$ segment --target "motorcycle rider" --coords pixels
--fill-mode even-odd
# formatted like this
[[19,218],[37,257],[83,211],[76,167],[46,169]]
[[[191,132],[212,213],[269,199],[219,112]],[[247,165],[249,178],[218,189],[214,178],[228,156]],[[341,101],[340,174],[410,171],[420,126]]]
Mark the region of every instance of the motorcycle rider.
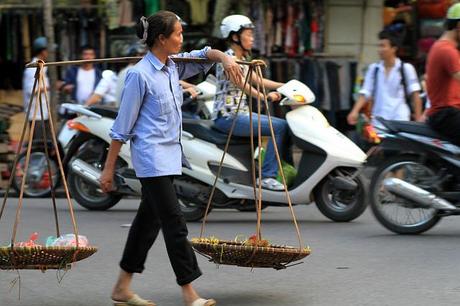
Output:
[[432,47],[429,52],[426,65],[427,83],[427,92],[431,103],[431,107],[427,112],[427,123],[435,130],[446,137],[453,143],[460,146],[460,57],[459,53],[460,41],[460,3],[456,3],[450,7],[447,13],[445,25],[446,29],[444,33]]
[[[242,97],[241,104],[238,115],[236,112],[243,85],[236,85],[232,83],[226,78],[221,65],[216,65],[216,75],[218,82],[214,106],[214,112],[213,116],[215,128],[225,133],[229,132],[233,123],[233,119],[237,116],[233,135],[246,137],[250,135],[250,115],[252,116],[254,133],[257,133],[258,127],[258,118],[257,113],[250,114],[248,104],[253,102],[247,100],[246,94],[252,93],[253,97],[260,96],[263,100],[263,95],[256,90],[251,84],[247,84]],[[224,18],[220,26],[222,37],[228,40],[230,47],[225,53],[234,57],[239,60],[247,60],[251,52],[254,40],[253,34],[254,26],[252,22],[248,17],[241,15],[231,15]],[[262,170],[262,179],[261,183],[263,188],[273,190],[280,191],[284,190],[284,186],[275,179],[278,172],[278,165],[276,158],[273,142],[271,138],[268,143]],[[275,134],[276,143],[281,155],[284,140],[288,131],[288,127],[285,120],[278,118],[272,117],[272,122]],[[262,115],[261,120],[262,136],[271,136],[268,118],[266,115]],[[264,78],[262,81],[266,89],[273,90],[279,88],[284,83],[275,82]],[[267,94],[268,101],[276,102],[281,100],[281,96],[278,92],[274,91]],[[254,74],[250,83],[255,84],[261,82]],[[246,75],[249,67],[245,65],[241,67]]]

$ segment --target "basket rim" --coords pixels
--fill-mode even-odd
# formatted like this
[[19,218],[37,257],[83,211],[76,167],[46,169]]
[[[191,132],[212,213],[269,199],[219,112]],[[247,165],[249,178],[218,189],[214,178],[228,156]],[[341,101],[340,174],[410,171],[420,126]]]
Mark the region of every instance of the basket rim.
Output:
[[193,241],[191,242],[193,246],[198,245],[205,246],[209,246],[228,247],[247,250],[254,250],[264,252],[270,251],[271,252],[275,251],[280,251],[282,250],[300,254],[310,254],[311,252],[310,247],[299,248],[283,245],[256,246],[250,245],[246,245],[239,241],[224,240],[220,240],[216,243],[205,242],[199,241]]
[[69,251],[86,250],[91,251],[96,250],[97,252],[98,248],[97,247],[91,246],[79,246],[78,248],[75,246],[13,246],[15,247],[7,246],[0,246],[0,251],[19,251],[42,250],[56,250]]

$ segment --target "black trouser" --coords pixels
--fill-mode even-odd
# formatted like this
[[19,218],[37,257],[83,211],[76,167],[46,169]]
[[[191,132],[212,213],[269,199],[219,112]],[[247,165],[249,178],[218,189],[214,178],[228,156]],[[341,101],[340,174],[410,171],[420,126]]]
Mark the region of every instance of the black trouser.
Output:
[[458,146],[460,146],[460,108],[449,107],[441,110],[435,113],[428,118],[428,124],[436,131]]
[[[41,119],[36,119],[34,130],[34,132],[33,139],[35,143],[43,143],[43,124]],[[44,122],[46,131],[47,141],[51,141],[52,137],[50,124],[48,119],[47,118]],[[29,121],[29,130],[31,130],[32,121]]]
[[130,273],[141,273],[144,269],[144,265],[149,250],[158,236],[159,230],[162,229],[163,234],[169,258],[174,271],[176,275],[176,281],[181,286],[190,283],[201,275],[195,254],[187,238],[188,233],[186,222],[180,209],[173,184],[173,176],[161,176],[163,177],[140,178],[142,186],[142,200],[136,216],[131,226],[120,265],[123,270]]

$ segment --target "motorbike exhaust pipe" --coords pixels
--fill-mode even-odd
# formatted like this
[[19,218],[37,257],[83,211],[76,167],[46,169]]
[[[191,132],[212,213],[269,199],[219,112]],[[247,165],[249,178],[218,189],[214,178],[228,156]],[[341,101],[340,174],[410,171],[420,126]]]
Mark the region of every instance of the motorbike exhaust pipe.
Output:
[[432,208],[440,210],[456,210],[457,208],[449,202],[444,199],[439,197],[434,194],[414,185],[404,181],[398,178],[386,178],[383,182],[384,187],[390,192],[396,195],[415,202],[423,208]]
[[100,184],[99,180],[101,175],[101,170],[100,170],[93,166],[80,159],[75,159],[71,164],[71,170],[76,174],[90,183],[91,183],[95,185],[99,185]]

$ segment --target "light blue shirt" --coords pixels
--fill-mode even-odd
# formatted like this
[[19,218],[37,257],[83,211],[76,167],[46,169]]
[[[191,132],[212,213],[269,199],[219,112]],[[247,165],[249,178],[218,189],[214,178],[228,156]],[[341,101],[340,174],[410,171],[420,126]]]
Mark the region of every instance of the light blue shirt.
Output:
[[[207,72],[211,67],[213,63],[175,63],[170,59],[164,64],[149,51],[141,60],[128,71],[121,97],[121,102],[118,115],[111,130],[110,137],[114,140],[125,142],[130,141],[132,163],[137,177],[150,177],[172,175],[180,175],[182,168],[182,150],[181,141],[182,119],[181,107],[183,102],[182,90],[179,84],[179,79],[186,79],[203,71]],[[178,57],[186,57],[207,58],[207,53],[210,49],[208,46],[203,49],[176,55]]]

